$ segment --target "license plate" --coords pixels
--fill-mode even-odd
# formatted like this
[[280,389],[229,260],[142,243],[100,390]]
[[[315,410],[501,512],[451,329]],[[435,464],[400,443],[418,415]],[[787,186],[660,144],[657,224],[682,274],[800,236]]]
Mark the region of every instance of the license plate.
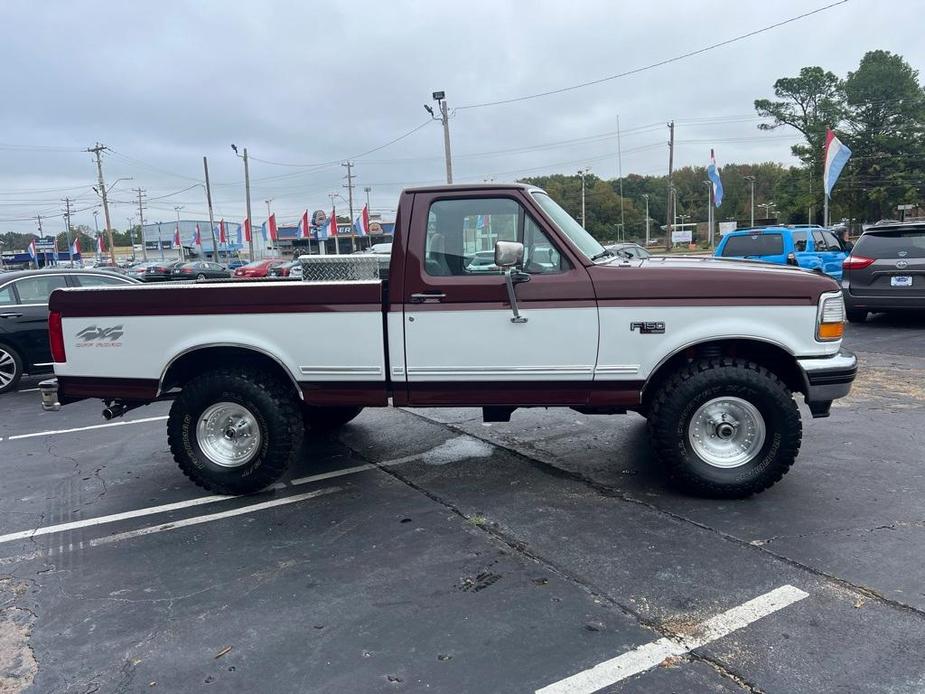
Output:
[[912,287],[912,276],[891,276],[891,287]]

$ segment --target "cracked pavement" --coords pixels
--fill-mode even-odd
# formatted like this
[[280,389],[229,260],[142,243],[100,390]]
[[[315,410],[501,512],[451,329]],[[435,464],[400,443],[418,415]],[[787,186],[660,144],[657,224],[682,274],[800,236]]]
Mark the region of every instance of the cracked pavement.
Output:
[[[876,318],[863,326],[850,325],[845,346],[860,353],[863,372],[851,397],[835,407],[829,420],[805,420],[804,444],[797,464],[778,486],[748,501],[685,498],[663,485],[649,451],[641,417],[591,417],[564,410],[521,410],[506,424],[484,425],[477,410],[369,410],[334,437],[309,439],[289,480],[356,468],[355,472],[260,494],[0,543],[0,690],[71,693],[157,691],[361,691],[530,692],[659,638],[685,638],[704,620],[787,583],[809,593],[806,599],[607,689],[622,692],[922,692],[925,685],[925,578],[920,559],[925,553],[925,320]],[[0,534],[186,501],[204,496],[177,471],[167,450],[163,421],[1,443]],[[40,413],[35,392],[1,398],[0,436],[100,423],[97,403],[78,403],[57,414]],[[183,527],[169,524],[331,487],[330,494]],[[139,410],[138,418],[164,414],[165,403]],[[126,539],[98,545],[93,541],[122,533]],[[141,537],[130,532],[154,525],[161,529]]]

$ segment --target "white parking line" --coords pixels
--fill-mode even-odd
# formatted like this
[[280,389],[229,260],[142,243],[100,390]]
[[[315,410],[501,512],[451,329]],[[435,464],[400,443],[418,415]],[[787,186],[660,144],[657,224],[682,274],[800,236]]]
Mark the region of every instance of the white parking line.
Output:
[[88,546],[93,547],[123,540],[205,523],[276,507],[295,503],[340,491],[341,487],[331,487],[305,493],[254,504],[231,510],[200,516],[185,519],[155,526],[150,526],[91,540]]
[[[134,518],[164,513],[241,497],[218,495],[210,495],[187,500],[108,515],[16,532],[0,536],[0,544],[23,539],[27,539],[82,528],[100,526]],[[314,482],[357,473],[375,468],[375,465],[368,464],[300,478],[291,482],[290,486],[299,486]],[[286,485],[276,484],[271,489],[284,489]]]
[[590,694],[654,667],[670,656],[680,656],[719,639],[760,619],[808,597],[807,593],[791,585],[784,585],[705,621],[696,626],[690,636],[664,638],[640,646],[633,650],[581,672],[537,690],[535,694]]
[[35,388],[21,389],[16,391],[16,392],[21,393],[36,392],[40,390],[40,388],[36,387]]
[[168,419],[166,415],[164,416],[150,417],[133,420],[121,421],[60,430],[53,430],[8,436],[6,440],[10,441],[37,437],[73,433],[82,431],[99,429],[160,421]]

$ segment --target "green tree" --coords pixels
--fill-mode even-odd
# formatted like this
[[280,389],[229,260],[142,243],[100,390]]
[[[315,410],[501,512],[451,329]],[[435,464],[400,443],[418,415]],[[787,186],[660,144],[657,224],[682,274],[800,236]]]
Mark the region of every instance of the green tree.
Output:
[[853,154],[832,196],[847,216],[869,219],[879,219],[896,215],[895,205],[906,202],[915,203],[921,199],[923,181],[922,170],[925,163],[925,94],[919,81],[919,74],[900,56],[880,49],[864,54],[857,70],[849,73],[844,85],[847,109],[848,135],[847,141]]

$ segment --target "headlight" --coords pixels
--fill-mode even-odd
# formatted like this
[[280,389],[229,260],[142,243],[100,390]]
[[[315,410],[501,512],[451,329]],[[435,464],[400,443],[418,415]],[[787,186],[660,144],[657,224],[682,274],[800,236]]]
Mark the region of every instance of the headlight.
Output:
[[845,311],[844,299],[841,291],[825,293],[821,296],[817,313],[816,340],[824,342],[840,340],[844,333]]

